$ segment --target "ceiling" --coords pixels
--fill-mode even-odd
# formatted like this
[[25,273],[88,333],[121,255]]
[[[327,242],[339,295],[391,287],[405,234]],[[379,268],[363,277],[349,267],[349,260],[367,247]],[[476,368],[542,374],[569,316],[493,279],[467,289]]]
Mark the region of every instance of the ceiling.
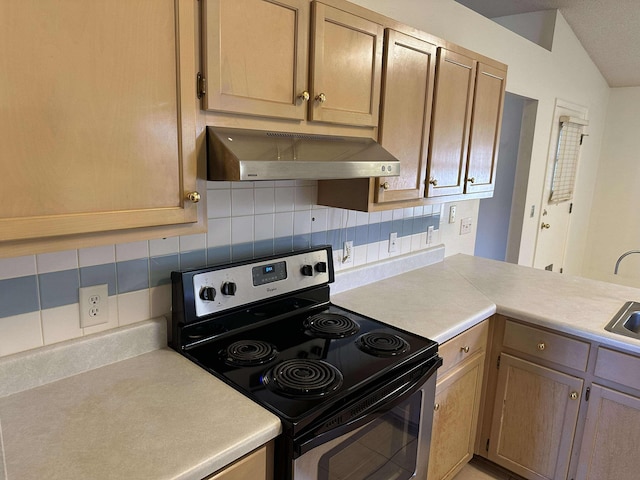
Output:
[[558,8],[585,49],[608,83],[612,87],[640,86],[640,53],[637,49],[640,45],[640,0],[456,0],[456,1],[489,18]]

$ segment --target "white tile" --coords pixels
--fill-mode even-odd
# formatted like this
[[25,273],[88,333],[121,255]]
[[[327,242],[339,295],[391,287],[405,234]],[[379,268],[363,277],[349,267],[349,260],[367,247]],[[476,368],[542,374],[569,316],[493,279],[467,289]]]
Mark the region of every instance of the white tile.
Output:
[[274,238],[274,232],[275,214],[265,214],[263,215],[254,215],[254,236],[256,241],[262,240],[266,240]]
[[343,218],[343,222],[344,222],[343,226],[346,228],[347,227],[355,227],[357,224],[357,212],[352,210],[345,210],[345,214]]
[[192,235],[181,236],[179,240],[180,248],[180,252],[185,252],[197,250],[201,250],[206,248],[206,234],[196,234]]
[[34,255],[0,259],[0,280],[12,278],[28,276],[36,274],[36,259],[35,255]]
[[413,252],[426,248],[426,234],[415,234],[411,236],[411,251]]
[[146,320],[151,318],[150,311],[150,299],[149,288],[137,291],[118,295],[118,322],[120,326],[126,325]]
[[231,189],[231,213],[232,217],[239,216],[254,215],[254,189]]
[[410,218],[414,216],[414,211],[413,207],[407,207],[409,208],[404,208],[403,218]]
[[79,304],[73,304],[54,308],[42,310],[42,324],[44,344],[48,345],[75,338],[82,336],[83,332],[80,327],[79,308]]
[[150,256],[157,256],[173,254],[180,252],[180,241],[179,237],[170,237],[168,238],[158,239],[154,239],[149,241],[149,250]]
[[328,209],[322,210],[313,210],[312,213],[312,225],[311,223],[312,232],[320,232],[328,230]]
[[359,266],[367,264],[367,249],[368,245],[364,244],[366,245],[355,246],[353,250],[354,250],[354,255],[353,266]]
[[[118,327],[118,295],[108,296],[109,308],[109,317],[107,322],[98,325],[87,327],[83,329],[83,334],[88,335],[104,331]],[[169,299],[170,301],[171,294],[169,294]]]
[[207,246],[210,247],[215,247],[231,245],[231,218],[221,218],[217,219],[212,219],[208,220]]
[[367,251],[366,262],[369,263],[375,262],[379,260],[379,243],[381,242],[372,242],[367,245]]
[[239,182],[230,182],[232,190],[237,189],[235,190],[249,189],[253,189],[254,187],[254,183],[256,182],[248,181],[241,181]]
[[36,255],[37,270],[39,274],[74,269],[78,269],[78,250],[71,250],[67,251],[63,251]]
[[273,181],[257,181],[255,182],[254,183],[254,188],[258,189],[261,188],[273,188],[277,182]]
[[365,212],[355,211],[356,217],[356,225],[359,226],[368,225],[369,223],[369,213]]
[[284,212],[293,211],[295,208],[295,188],[291,187],[283,187],[275,189],[275,212]]
[[382,216],[381,212],[370,212],[369,215],[369,219],[368,223],[371,224],[380,223],[381,221]]
[[343,228],[343,220],[344,210],[336,208],[329,208],[327,215],[327,228],[330,230]]
[[294,209],[298,211],[303,210],[310,210],[311,208],[316,202],[315,188],[311,185],[306,185],[304,186],[297,186],[295,190]]
[[136,259],[147,258],[149,255],[148,241],[141,241],[139,242],[135,242],[120,244],[116,245],[116,261],[124,261]]
[[275,219],[274,234],[274,238],[292,236],[294,231],[293,226],[294,217],[293,216],[293,212],[283,212],[281,213],[276,213],[274,219]]
[[388,259],[391,255],[388,250],[389,248],[389,240],[384,240],[379,242],[378,256],[379,260]]
[[401,238],[400,247],[401,254],[406,254],[411,252],[412,239],[412,235],[408,235],[403,237],[398,237]]
[[211,190],[207,192],[207,214],[208,218],[223,218],[231,216],[231,193],[230,189],[222,189],[220,190]]
[[383,222],[392,221],[393,219],[393,210],[386,210],[381,212],[380,211],[381,215],[380,221]]
[[230,189],[231,187],[231,182],[225,181],[207,181],[207,182],[206,186],[207,190],[222,189]]
[[231,244],[253,242],[254,238],[254,225],[253,216],[245,216],[241,217],[232,217],[231,222]]
[[413,212],[414,217],[422,216],[424,211],[424,207],[422,206],[417,206],[415,207],[414,208],[414,214]]
[[115,245],[106,245],[97,247],[83,248],[78,250],[79,267],[82,267],[107,264],[115,262]]
[[292,187],[296,185],[296,181],[294,180],[281,180],[275,182],[276,187]]
[[40,311],[8,317],[0,318],[0,348],[0,356],[7,355],[39,347],[43,345]]
[[393,212],[393,220],[397,220],[405,218],[404,217],[404,209],[394,209]]
[[294,235],[298,235],[311,233],[311,211],[309,210],[307,211],[300,211],[294,212]]
[[275,212],[275,188],[257,188],[254,190],[255,206],[255,214],[262,214],[271,213]]
[[151,316],[153,318],[164,316],[170,319],[171,311],[171,298],[172,294],[171,289],[171,285],[168,284],[150,288],[150,294]]
[[432,215],[433,213],[433,205],[425,205],[424,208],[424,215]]

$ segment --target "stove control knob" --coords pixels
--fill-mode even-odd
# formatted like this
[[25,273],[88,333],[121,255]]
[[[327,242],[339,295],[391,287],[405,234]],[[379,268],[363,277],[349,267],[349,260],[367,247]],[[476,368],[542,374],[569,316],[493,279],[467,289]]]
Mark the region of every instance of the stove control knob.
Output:
[[315,270],[320,273],[326,273],[327,271],[327,263],[325,262],[319,262],[315,264]]
[[214,301],[216,294],[216,289],[212,287],[206,286],[201,288],[199,295],[202,300],[207,301]]
[[301,268],[301,274],[304,276],[313,276],[313,267],[310,265],[303,265]]
[[221,287],[221,290],[222,294],[229,296],[234,296],[236,292],[237,288],[237,286],[235,282],[224,282]]

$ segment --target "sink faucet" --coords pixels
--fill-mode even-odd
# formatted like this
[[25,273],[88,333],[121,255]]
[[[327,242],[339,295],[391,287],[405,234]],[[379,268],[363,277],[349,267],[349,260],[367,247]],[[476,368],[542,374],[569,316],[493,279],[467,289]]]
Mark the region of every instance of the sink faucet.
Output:
[[633,254],[640,253],[640,250],[631,250],[622,254],[618,259],[615,265],[614,271],[614,275],[618,273],[618,269],[621,262],[626,256]]

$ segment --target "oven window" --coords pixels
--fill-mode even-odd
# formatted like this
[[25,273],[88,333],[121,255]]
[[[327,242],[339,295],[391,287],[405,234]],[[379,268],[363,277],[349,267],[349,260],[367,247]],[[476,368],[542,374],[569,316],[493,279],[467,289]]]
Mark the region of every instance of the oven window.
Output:
[[348,438],[322,456],[318,465],[318,480],[353,479],[386,480],[406,480],[413,476],[416,469],[420,413],[423,392],[419,391],[403,403],[367,425],[356,434]]

